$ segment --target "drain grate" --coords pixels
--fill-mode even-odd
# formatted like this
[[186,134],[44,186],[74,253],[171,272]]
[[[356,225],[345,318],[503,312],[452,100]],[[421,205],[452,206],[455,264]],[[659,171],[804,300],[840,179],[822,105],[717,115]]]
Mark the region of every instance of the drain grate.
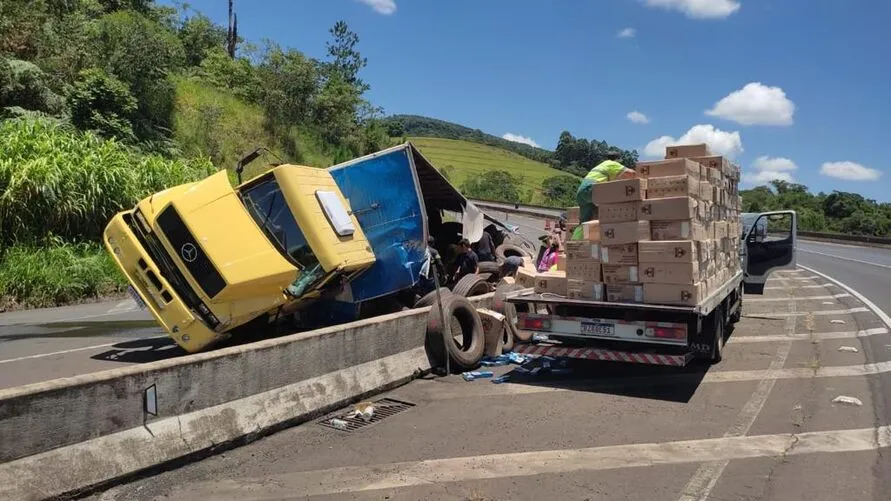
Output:
[[[371,418],[366,420],[361,417],[355,416],[353,411],[346,412],[339,415],[331,416],[322,419],[317,423],[323,426],[340,431],[351,432],[368,426],[378,422],[384,419],[409,409],[415,406],[415,404],[388,398],[383,398],[373,402],[374,408],[374,412]],[[339,420],[343,423],[334,424],[334,420]]]

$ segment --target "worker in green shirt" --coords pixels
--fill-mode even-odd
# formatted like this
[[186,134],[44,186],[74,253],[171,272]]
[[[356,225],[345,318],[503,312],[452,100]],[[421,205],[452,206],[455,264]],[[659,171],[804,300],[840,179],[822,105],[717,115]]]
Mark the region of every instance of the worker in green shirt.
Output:
[[[598,212],[593,195],[593,184],[636,177],[636,172],[632,169],[626,167],[619,162],[621,155],[618,151],[612,150],[605,155],[607,159],[590,170],[580,184],[577,192],[576,199],[580,209],[580,222],[585,222],[597,219]],[[573,231],[572,240],[582,240],[582,229],[580,225]]]

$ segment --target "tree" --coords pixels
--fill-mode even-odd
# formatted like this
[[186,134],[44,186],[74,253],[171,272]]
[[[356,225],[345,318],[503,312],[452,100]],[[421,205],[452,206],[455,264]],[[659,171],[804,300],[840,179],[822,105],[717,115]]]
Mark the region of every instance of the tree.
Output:
[[68,105],[72,122],[77,127],[84,130],[92,130],[105,137],[115,137],[129,142],[135,138],[131,121],[137,107],[136,99],[131,95],[128,85],[96,68],[83,71],[68,98]]
[[208,55],[214,49],[223,47],[227,41],[227,34],[224,28],[215,24],[208,18],[201,14],[196,14],[183,22],[178,31],[179,37],[183,47],[186,66],[198,66]]
[[231,59],[222,47],[210,49],[197,70],[197,75],[203,80],[218,88],[230,92],[239,98],[250,103],[260,103],[264,92],[264,83],[260,77],[259,71],[253,66],[249,60],[243,57],[238,57]]
[[570,207],[576,205],[576,195],[580,182],[577,178],[570,176],[562,175],[560,176],[555,176],[545,179],[542,186],[544,191],[543,194],[548,201],[550,205],[558,207]]
[[346,83],[355,87],[360,95],[369,89],[368,85],[360,79],[358,75],[361,69],[367,65],[367,59],[362,56],[356,48],[360,39],[357,34],[349,29],[345,21],[337,21],[329,31],[334,40],[326,43],[328,55],[333,59],[329,64],[330,70],[333,74],[337,74]]
[[233,0],[228,0],[228,17],[229,23],[226,38],[226,46],[227,52],[230,58],[234,59],[238,40],[237,23],[237,14],[234,13],[234,9]]
[[48,76],[36,65],[27,61],[0,58],[0,109],[10,107],[19,107],[26,110],[37,111],[53,114],[61,112],[64,106],[64,99],[56,94],[50,89]]
[[504,170],[498,170],[494,171],[488,171],[480,175],[467,180],[462,184],[460,189],[466,196],[479,199],[508,202],[514,203],[519,202],[526,202],[528,198],[528,194],[522,192],[521,188],[523,181],[520,176],[515,176]]
[[320,77],[317,64],[297,50],[291,49],[284,51],[275,43],[269,41],[257,69],[259,78],[262,83],[262,103],[268,120],[274,124],[288,126],[308,123],[313,116],[313,103],[320,89]]

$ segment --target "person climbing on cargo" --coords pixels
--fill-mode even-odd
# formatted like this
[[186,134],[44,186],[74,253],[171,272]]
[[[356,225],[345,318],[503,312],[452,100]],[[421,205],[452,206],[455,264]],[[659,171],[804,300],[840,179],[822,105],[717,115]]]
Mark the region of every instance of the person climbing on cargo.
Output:
[[[636,171],[626,167],[618,161],[622,155],[616,150],[609,150],[606,155],[606,159],[590,170],[580,184],[575,197],[580,209],[580,222],[585,222],[597,219],[598,211],[593,195],[593,188],[594,184],[637,177]],[[583,229],[580,224],[573,232],[571,240],[583,240]]]
[[477,255],[471,248],[471,244],[467,238],[462,238],[458,245],[458,254],[455,260],[454,265],[455,271],[454,271],[452,283],[456,283],[464,276],[470,274],[475,274],[479,272],[479,259]]

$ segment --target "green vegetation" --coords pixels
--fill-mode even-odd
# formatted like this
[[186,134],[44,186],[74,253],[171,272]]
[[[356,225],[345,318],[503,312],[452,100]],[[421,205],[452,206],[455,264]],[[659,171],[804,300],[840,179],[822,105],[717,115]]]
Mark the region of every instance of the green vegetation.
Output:
[[774,181],[768,186],[761,186],[741,192],[744,212],[760,212],[791,209],[797,211],[799,220],[799,229],[803,231],[826,232],[868,236],[891,237],[891,203],[878,203],[874,200],[866,199],[859,194],[835,191],[829,194],[823,193],[811,194],[805,185]]

